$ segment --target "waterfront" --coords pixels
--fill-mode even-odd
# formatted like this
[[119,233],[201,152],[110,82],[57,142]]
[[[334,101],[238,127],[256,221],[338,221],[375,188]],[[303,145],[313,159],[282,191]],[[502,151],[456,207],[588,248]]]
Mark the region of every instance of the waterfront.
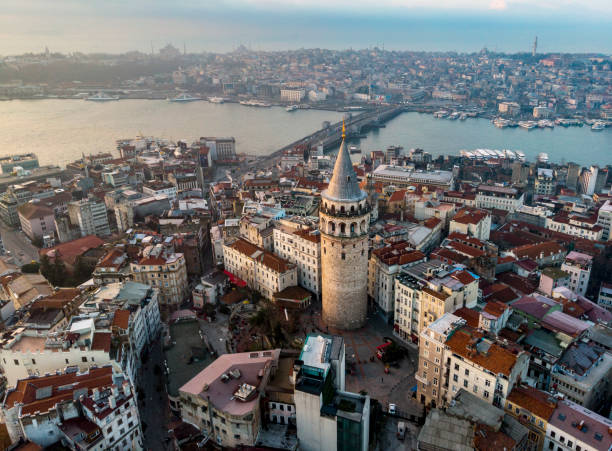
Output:
[[[115,150],[116,139],[134,137],[139,134],[163,137],[176,140],[183,139],[192,140],[204,135],[235,136],[237,140],[237,151],[257,155],[266,155],[320,128],[323,120],[336,121],[342,117],[342,113],[314,110],[301,110],[290,113],[279,107],[265,108],[246,107],[235,104],[212,104],[207,102],[173,103],[161,100],[123,100],[116,102],[97,103],[78,100],[0,101],[0,154],[34,152],[38,154],[42,165],[53,163],[63,165],[85,154]],[[488,148],[522,150],[529,160],[534,160],[538,153],[547,152],[552,162],[574,161],[583,165],[595,164],[604,165],[612,162],[612,129],[593,133],[588,126],[527,131],[521,128],[498,129],[485,119],[470,119],[463,121],[436,119],[431,115],[415,113],[404,113],[387,123],[385,128],[372,132],[359,142],[363,155],[372,150],[383,149],[390,145],[402,145],[406,151],[414,147],[420,147],[436,156],[442,154],[459,155],[460,149]],[[361,154],[354,154],[353,159],[359,159]]]

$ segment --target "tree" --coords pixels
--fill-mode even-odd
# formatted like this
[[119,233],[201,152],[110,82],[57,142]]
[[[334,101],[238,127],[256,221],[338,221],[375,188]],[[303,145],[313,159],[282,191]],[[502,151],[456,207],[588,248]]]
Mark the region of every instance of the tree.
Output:
[[40,268],[40,264],[37,262],[33,262],[25,264],[21,267],[21,272],[24,273],[28,273],[33,274],[38,273]]

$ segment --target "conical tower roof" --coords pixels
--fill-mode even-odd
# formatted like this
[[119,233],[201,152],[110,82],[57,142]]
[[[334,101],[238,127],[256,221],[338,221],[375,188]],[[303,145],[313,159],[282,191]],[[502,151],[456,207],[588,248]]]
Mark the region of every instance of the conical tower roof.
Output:
[[344,123],[343,124],[343,131],[342,140],[335,164],[332,177],[327,189],[321,195],[329,200],[338,201],[343,201],[352,202],[359,201],[367,196],[359,187],[357,177],[352,164],[349,152],[345,144],[345,140]]

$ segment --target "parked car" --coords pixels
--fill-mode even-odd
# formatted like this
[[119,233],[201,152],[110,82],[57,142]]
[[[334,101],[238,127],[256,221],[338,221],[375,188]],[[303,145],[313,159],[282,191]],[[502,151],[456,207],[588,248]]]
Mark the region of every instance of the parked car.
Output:
[[397,438],[400,440],[404,440],[406,431],[406,426],[405,422],[399,422],[398,425],[397,434]]
[[391,415],[395,415],[396,413],[396,404],[392,403],[390,403],[388,409],[388,413]]

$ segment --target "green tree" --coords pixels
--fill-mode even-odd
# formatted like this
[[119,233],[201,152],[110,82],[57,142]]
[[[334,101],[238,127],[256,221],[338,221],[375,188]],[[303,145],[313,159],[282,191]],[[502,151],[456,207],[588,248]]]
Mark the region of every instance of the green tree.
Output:
[[32,262],[30,263],[24,264],[21,268],[21,272],[24,273],[32,273],[30,274],[38,273],[40,268],[40,264],[37,262]]
[[52,276],[52,265],[47,255],[46,254],[41,256],[40,263],[40,271],[43,276],[49,281]]

